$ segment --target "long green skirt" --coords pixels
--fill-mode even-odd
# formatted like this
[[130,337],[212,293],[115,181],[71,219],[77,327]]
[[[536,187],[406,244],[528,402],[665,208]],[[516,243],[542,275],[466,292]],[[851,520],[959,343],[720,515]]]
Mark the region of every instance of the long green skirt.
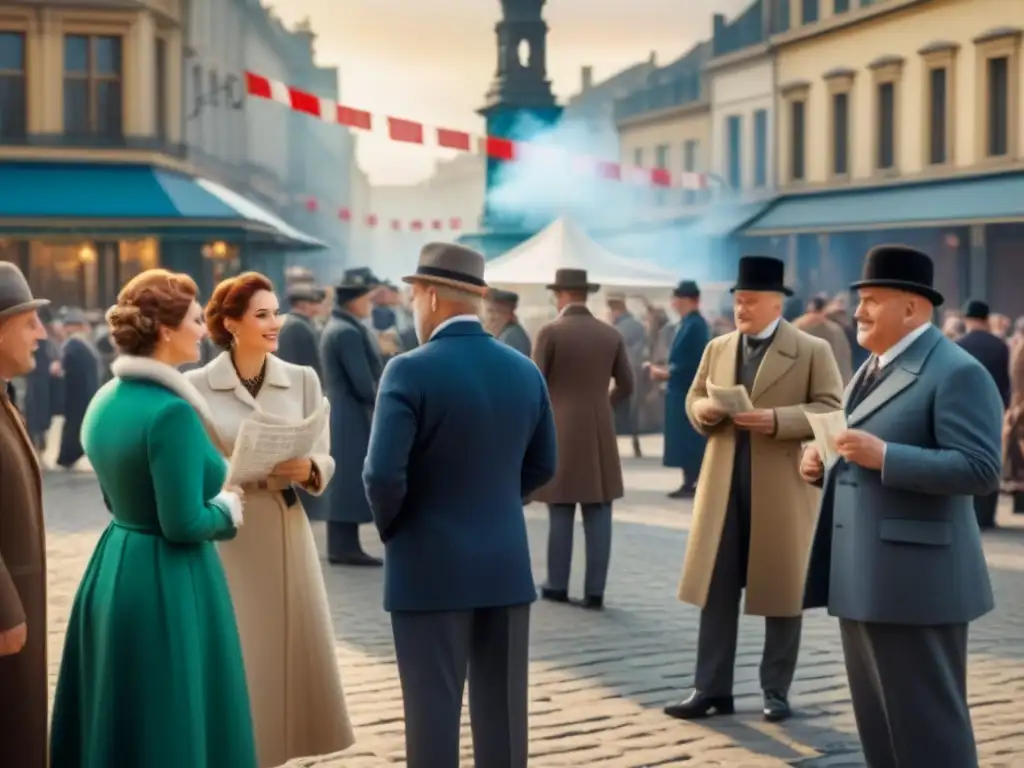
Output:
[[133,531],[112,523],[102,535],[78,590],[70,618],[57,688],[51,732],[51,768],[255,768],[257,763],[243,660],[233,609],[221,563],[212,543],[174,544],[157,535]]

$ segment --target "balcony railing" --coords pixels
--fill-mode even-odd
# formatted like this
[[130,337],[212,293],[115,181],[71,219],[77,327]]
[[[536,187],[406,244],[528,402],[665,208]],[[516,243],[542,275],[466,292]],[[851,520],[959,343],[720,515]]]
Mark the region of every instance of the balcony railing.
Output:
[[619,122],[648,113],[699,102],[703,96],[701,80],[699,73],[693,73],[667,82],[654,85],[634,92],[615,102],[614,112],[615,120]]
[[157,152],[179,159],[185,159],[187,152],[185,145],[166,141],[157,137],[143,137],[116,135],[63,133],[29,133],[19,136],[6,135],[0,138],[0,148],[7,146],[92,150],[128,150]]
[[766,37],[764,26],[764,11],[763,4],[772,0],[756,0],[739,16],[730,23],[726,23],[724,18],[721,14],[714,16],[713,44],[713,56],[717,57],[722,56],[763,43]]

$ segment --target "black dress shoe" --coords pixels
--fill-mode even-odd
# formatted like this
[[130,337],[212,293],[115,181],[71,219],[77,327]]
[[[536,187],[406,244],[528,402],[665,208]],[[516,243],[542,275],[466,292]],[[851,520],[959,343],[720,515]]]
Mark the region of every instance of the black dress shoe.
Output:
[[585,597],[581,603],[582,607],[589,610],[603,610],[604,605],[603,602],[603,596],[599,595],[591,595]]
[[328,558],[330,564],[335,565],[341,565],[367,567],[379,567],[383,565],[383,560],[363,552],[354,552],[352,553],[335,555]]
[[665,714],[677,719],[688,720],[708,718],[712,713],[720,715],[730,715],[735,713],[733,696],[722,696],[716,697],[708,696],[695,689],[686,699],[676,704],[666,706],[663,710]]
[[542,599],[554,602],[563,603],[568,603],[569,599],[567,590],[560,590],[547,587],[542,587],[540,591]]
[[778,692],[766,690],[763,694],[763,712],[765,720],[769,722],[781,722],[789,719],[792,715],[792,711],[787,696]]
[[684,499],[693,498],[695,495],[695,489],[693,486],[683,485],[678,489],[667,494],[667,497],[671,499]]

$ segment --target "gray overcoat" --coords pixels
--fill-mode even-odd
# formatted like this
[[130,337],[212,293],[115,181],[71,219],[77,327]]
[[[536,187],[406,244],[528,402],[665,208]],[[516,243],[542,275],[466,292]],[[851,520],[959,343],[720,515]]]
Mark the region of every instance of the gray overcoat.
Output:
[[511,322],[502,329],[498,336],[498,340],[518,351],[527,357],[531,357],[532,345],[529,336],[523,327],[517,322]]
[[365,494],[362,479],[363,464],[367,453],[373,411],[377,390],[383,367],[379,353],[365,325],[348,312],[335,307],[321,337],[321,356],[324,374],[324,388],[331,405],[331,453],[336,463],[335,478],[329,489],[326,519],[336,522],[369,523],[373,519]]
[[821,510],[811,555],[805,598],[806,607],[827,606],[831,615],[856,621],[906,625],[958,624],[974,620],[993,609],[993,595],[971,497],[997,491],[1000,477],[1002,401],[989,373],[975,360],[932,326],[886,368],[877,385],[850,411],[848,406],[868,363],[854,377],[844,396],[848,427],[869,432],[887,442],[883,471],[872,471],[839,460],[825,475]]
[[303,315],[289,312],[279,333],[277,355],[283,360],[296,365],[312,367],[323,384],[323,376],[320,352],[320,334],[312,320]]

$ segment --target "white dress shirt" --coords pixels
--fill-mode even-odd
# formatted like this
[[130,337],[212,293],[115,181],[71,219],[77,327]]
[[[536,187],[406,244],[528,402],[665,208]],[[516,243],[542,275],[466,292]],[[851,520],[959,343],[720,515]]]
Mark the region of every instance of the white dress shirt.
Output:
[[760,332],[756,334],[742,334],[746,337],[756,340],[764,340],[770,338],[775,332],[781,322],[782,318],[777,318],[764,329]]
[[457,315],[447,319],[438,325],[431,334],[430,339],[437,335],[441,330],[453,324],[460,322],[474,322],[481,325],[481,320],[477,315],[467,314]]
[[885,352],[877,356],[879,370],[883,369],[894,361],[932,326],[931,322],[927,322],[911,331]]

